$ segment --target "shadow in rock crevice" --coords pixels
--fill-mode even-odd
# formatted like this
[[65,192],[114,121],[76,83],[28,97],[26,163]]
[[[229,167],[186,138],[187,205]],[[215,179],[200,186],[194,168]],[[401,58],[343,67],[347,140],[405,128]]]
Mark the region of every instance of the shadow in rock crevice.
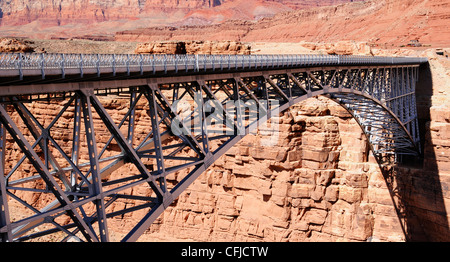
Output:
[[450,241],[450,233],[446,209],[444,199],[444,194],[435,149],[431,136],[430,124],[431,120],[431,114],[430,110],[432,105],[433,87],[433,79],[429,64],[423,64],[419,71],[419,80],[416,86],[416,96],[419,124],[419,130],[421,141],[420,145],[422,150],[422,154],[420,159],[407,159],[397,166],[381,167],[384,176],[389,189],[407,240],[412,242],[423,241],[439,242],[442,241]]

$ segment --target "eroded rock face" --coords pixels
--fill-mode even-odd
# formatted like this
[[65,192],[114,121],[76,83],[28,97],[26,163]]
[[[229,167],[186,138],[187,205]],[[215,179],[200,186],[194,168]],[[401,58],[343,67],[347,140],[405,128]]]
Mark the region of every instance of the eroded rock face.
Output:
[[0,38],[0,52],[33,52],[34,50],[29,41],[24,41],[13,38]]
[[331,55],[360,55],[373,56],[372,47],[366,42],[344,41],[339,41],[335,43],[323,43],[307,42],[303,41],[299,43],[302,46],[318,53],[326,54]]
[[[436,1],[412,0],[404,1],[384,0],[382,1],[369,1],[349,3],[337,6],[331,6],[279,13],[272,17],[261,19],[255,22],[230,21],[217,25],[180,27],[173,30],[151,27],[119,32],[116,35],[116,39],[122,41],[148,41],[161,39],[168,40],[188,39],[203,40],[212,40],[237,39],[248,42],[299,42],[304,41],[333,43],[344,40],[351,40],[370,43],[381,48],[397,47],[408,44],[410,40],[417,39],[423,44],[441,47],[446,47],[450,36],[447,30],[449,7],[445,1]],[[343,45],[337,48],[344,53],[350,47]]]
[[51,0],[34,1],[30,0],[21,1],[17,0],[0,1],[0,8],[2,11],[1,25],[23,25],[38,20],[44,21],[47,25],[62,25],[70,23],[91,23],[112,20],[136,18],[139,14],[147,12],[150,13],[156,10],[167,13],[179,10],[186,12],[193,9],[202,8],[209,8],[222,4],[222,0],[209,1],[201,0],[178,1],[172,0],[167,1],[155,0],[148,0],[144,1],[138,0],[126,0],[104,1],[96,0],[92,1],[78,0],[71,1]]
[[[39,19],[45,20],[49,23],[68,23],[72,18],[72,22],[79,22],[83,23],[128,18],[133,18],[143,13],[149,13],[155,10],[166,13],[177,11],[187,12],[217,7],[227,3],[230,7],[224,11],[222,10],[222,15],[227,15],[226,11],[234,6],[235,3],[244,2],[249,1],[235,0],[191,0],[187,1],[167,0],[126,0],[104,1],[96,0],[92,1],[78,0],[68,1],[56,0],[42,0],[38,2],[30,0],[21,1],[17,0],[11,0],[9,1],[0,1],[0,8],[2,12],[1,20],[3,25],[20,24],[25,24],[33,21]],[[257,1],[252,4],[258,6],[263,6],[269,2],[274,2],[280,5],[284,5],[293,9],[297,9],[344,3],[352,0],[312,0],[304,1],[280,0],[275,1]]]
[[138,44],[136,48],[135,53],[140,54],[186,54],[186,48],[185,43],[181,42],[153,42],[151,43]]
[[134,53],[143,54],[230,54],[234,55],[241,54],[245,54],[247,55],[251,53],[251,47],[250,45],[234,41],[167,41],[165,42],[152,42],[140,44],[139,43]]

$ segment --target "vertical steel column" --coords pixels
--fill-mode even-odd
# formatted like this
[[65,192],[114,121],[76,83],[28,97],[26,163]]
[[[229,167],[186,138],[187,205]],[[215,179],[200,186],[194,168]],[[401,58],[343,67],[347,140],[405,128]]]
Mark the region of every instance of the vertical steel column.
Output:
[[[264,115],[267,115],[268,120],[271,116],[271,113],[269,99],[269,94],[268,85],[270,85],[270,83],[266,80],[268,79],[264,79],[261,84],[263,93],[262,100],[261,98],[262,102],[258,101],[259,108],[260,107],[264,109],[263,111]],[[261,110],[258,110],[258,118],[263,117],[263,115],[260,115]]]
[[206,155],[205,156],[206,159],[211,153],[209,147],[209,141],[207,131],[207,127],[204,102],[203,97],[203,90],[202,85],[206,84],[202,81],[203,82],[197,82],[196,87],[195,94],[194,92],[195,98],[195,102],[197,105],[198,114],[200,122],[203,151]]
[[[71,160],[74,164],[74,165],[78,166],[79,162],[80,145],[81,129],[81,101],[77,94],[77,98],[75,99],[74,106],[74,119],[73,124],[72,145]],[[77,183],[77,172],[74,170],[71,171],[71,177],[70,175],[72,190],[75,190],[74,186],[75,187]]]
[[93,201],[95,205],[97,213],[99,228],[100,239],[103,243],[109,241],[109,235],[107,223],[106,210],[103,194],[102,183],[100,175],[100,168],[97,149],[97,145],[95,137],[94,121],[92,113],[91,103],[90,98],[93,94],[93,90],[88,90],[80,93],[82,103],[84,120],[86,135],[86,140],[88,149],[90,165],[90,171],[92,178],[92,183],[93,187],[92,190],[94,195],[99,196]]
[[236,125],[236,129],[237,133],[234,135],[239,136],[239,135],[244,136],[245,134],[245,128],[243,120],[242,109],[242,103],[240,98],[239,89],[239,84],[238,79],[234,79],[234,81],[232,81],[233,89],[233,98],[235,107]]
[[88,241],[96,240],[96,236],[78,213],[71,205],[71,202],[42,162],[40,158],[25,138],[16,125],[9,116],[3,105],[0,105],[0,120],[21,150],[29,160],[46,184],[48,188],[54,195],[59,203],[63,206],[67,206],[67,213],[77,226]]
[[400,96],[399,101],[399,117],[402,123],[406,122],[405,121],[405,113],[404,96],[402,96],[405,92],[404,93],[405,85],[405,80],[404,67],[402,67],[401,70],[401,78],[399,92],[398,96]]
[[133,144],[134,137],[135,121],[135,106],[134,106],[136,99],[136,92],[134,88],[129,88],[131,89],[130,92],[131,92],[130,97],[130,109],[131,111],[129,115],[129,123],[128,128],[127,139],[130,144]]
[[[407,120],[408,119],[406,113],[407,108],[406,101],[406,97],[405,95],[407,91],[406,90],[406,83],[405,81],[407,77],[406,78],[405,71],[405,67],[401,66],[401,76],[399,97],[399,101],[400,109],[399,107],[400,117],[400,121],[401,121],[403,125]],[[396,153],[395,156],[400,162],[402,160],[402,156]],[[398,143],[397,140],[393,140],[394,144]],[[409,127],[405,126],[406,130],[407,129]]]
[[[157,167],[157,175],[159,176],[158,181],[160,185],[162,191],[165,195],[167,191],[165,168],[163,152],[159,126],[159,121],[158,116],[157,105],[155,97],[155,93],[154,89],[158,87],[151,87],[149,97],[148,95],[149,101],[149,108],[152,127],[152,131],[155,150]],[[161,199],[159,200],[162,202],[165,200]]]
[[393,76],[394,82],[393,93],[391,97],[391,99],[393,99],[391,110],[393,111],[395,115],[399,117],[399,100],[397,99],[399,92],[400,87],[399,86],[399,67],[395,68],[395,73]]
[[412,84],[411,89],[414,93],[411,97],[411,105],[412,113],[414,117],[412,128],[412,136],[417,147],[420,153],[422,151],[420,143],[420,138],[418,120],[417,104],[415,90],[416,90],[416,86],[418,79],[418,73],[419,67],[415,67],[414,69],[413,67],[413,75],[412,73],[411,78]]
[[6,130],[1,122],[0,125],[0,229],[5,229],[0,231],[0,242],[11,242],[13,238],[12,236],[12,232],[10,224],[11,223],[10,218],[7,194],[5,172],[5,156]]

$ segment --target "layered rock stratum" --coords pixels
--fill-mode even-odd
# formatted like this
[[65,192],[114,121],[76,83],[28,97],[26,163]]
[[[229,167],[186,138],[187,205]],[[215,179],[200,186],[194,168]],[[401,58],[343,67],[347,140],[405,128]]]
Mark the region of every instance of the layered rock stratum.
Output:
[[169,27],[158,27],[144,28],[120,32],[116,33],[116,39],[120,41],[186,40],[225,40],[234,39],[250,42],[297,42],[301,41],[322,42],[333,42],[344,40],[362,41],[385,48],[407,45],[412,40],[417,40],[421,43],[434,47],[446,47],[450,38],[450,32],[448,24],[450,17],[450,4],[448,0],[427,1],[423,0],[407,0],[403,1],[389,0],[375,1],[369,1],[348,3],[336,6],[329,6],[311,9],[280,13],[272,17],[262,19],[256,22],[242,21],[228,21],[220,24],[199,26]]
[[266,17],[270,17],[280,12],[292,11],[297,8],[307,8],[348,2],[352,0],[310,0],[304,1],[282,0],[273,1],[263,0],[192,0],[186,1],[164,0],[117,0],[113,1],[87,0],[75,0],[71,1],[51,0],[34,1],[30,0],[0,0],[0,24],[2,28],[0,34],[4,36],[22,36],[40,38],[69,38],[74,36],[95,35],[94,37],[112,35],[117,31],[130,30],[144,27],[160,25],[202,25],[216,23],[221,23],[228,20],[256,20]]
[[[60,0],[42,0],[38,1],[28,0],[2,0],[0,3],[0,16],[2,25],[23,25],[38,20],[44,21],[49,24],[56,24],[61,25],[71,23],[89,23],[127,18],[128,19],[152,14],[156,11],[163,12],[169,14],[180,12],[178,16],[183,13],[188,14],[192,12],[188,17],[194,13],[207,15],[208,11],[227,18],[232,12],[236,15],[239,10],[243,16],[235,16],[232,18],[249,18],[246,16],[256,17],[267,14],[267,8],[277,8],[281,10],[287,10],[300,9],[351,2],[351,0],[307,0],[303,1],[293,0],[274,0],[276,1],[252,0],[248,1],[238,0],[191,0],[187,1],[169,0],[123,0],[105,1],[95,0],[91,1],[83,0],[66,1]],[[251,9],[252,13],[242,7],[250,7],[249,3],[254,6]]]

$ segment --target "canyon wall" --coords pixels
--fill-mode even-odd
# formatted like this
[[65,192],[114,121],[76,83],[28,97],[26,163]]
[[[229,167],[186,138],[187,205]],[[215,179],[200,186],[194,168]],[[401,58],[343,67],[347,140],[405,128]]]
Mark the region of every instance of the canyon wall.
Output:
[[143,28],[119,32],[115,35],[118,41],[143,41],[168,40],[236,40],[250,42],[298,42],[302,41],[323,42],[334,42],[343,40],[362,41],[383,47],[397,47],[408,44],[412,40],[418,40],[433,47],[447,47],[450,36],[448,28],[448,22],[450,10],[450,4],[445,0],[432,1],[418,0],[397,1],[393,0],[385,0],[381,1],[369,1],[349,3],[337,6],[331,6],[281,13],[269,18],[264,18],[256,22],[240,21],[230,21],[216,25],[192,26],[179,27],[175,28],[159,27]]
[[249,20],[254,21],[298,8],[307,8],[352,1],[345,0],[288,1],[284,0],[273,1],[263,0],[192,0],[186,1],[164,0],[118,0],[110,1],[88,0],[75,0],[71,1],[53,0],[34,1],[28,0],[0,0],[0,36],[24,37],[38,39],[69,39],[75,37],[87,39],[113,39],[116,32],[156,26],[197,26],[221,23],[230,20]]
[[44,21],[48,25],[62,25],[72,23],[89,23],[114,20],[135,18],[143,13],[156,11],[169,13],[180,10],[186,13],[190,10],[202,8],[210,8],[221,4],[224,0],[191,0],[187,1],[167,0],[126,0],[104,1],[91,1],[87,0],[65,1],[59,0],[55,1],[51,0],[35,1],[30,0],[26,1],[12,0],[10,1],[0,0],[1,18],[1,25],[21,25],[32,22],[36,20]]
[[[28,0],[0,0],[0,25],[23,25],[38,20],[42,21],[47,25],[59,25],[83,23],[89,23],[123,19],[136,19],[140,16],[154,15],[156,11],[160,13],[171,14],[178,12],[177,16],[181,19],[190,12],[221,7],[218,12],[225,17],[229,16],[229,11],[249,1],[235,0],[191,0],[187,1],[169,0],[116,0],[112,1],[88,0],[73,0],[75,1],[49,0],[36,1]],[[286,6],[279,10],[288,10],[306,8],[350,2],[350,0],[310,0],[306,1],[284,0],[269,1],[257,0],[252,2],[253,8],[279,7]],[[242,18],[240,19],[248,18],[248,14],[241,17],[234,11],[233,19]],[[246,13],[248,10],[241,9],[240,13]]]
[[353,2],[352,0],[305,0],[301,1],[297,0],[271,0],[271,1],[280,3],[293,9],[301,9],[312,8],[322,6],[327,6],[336,5],[344,3]]

